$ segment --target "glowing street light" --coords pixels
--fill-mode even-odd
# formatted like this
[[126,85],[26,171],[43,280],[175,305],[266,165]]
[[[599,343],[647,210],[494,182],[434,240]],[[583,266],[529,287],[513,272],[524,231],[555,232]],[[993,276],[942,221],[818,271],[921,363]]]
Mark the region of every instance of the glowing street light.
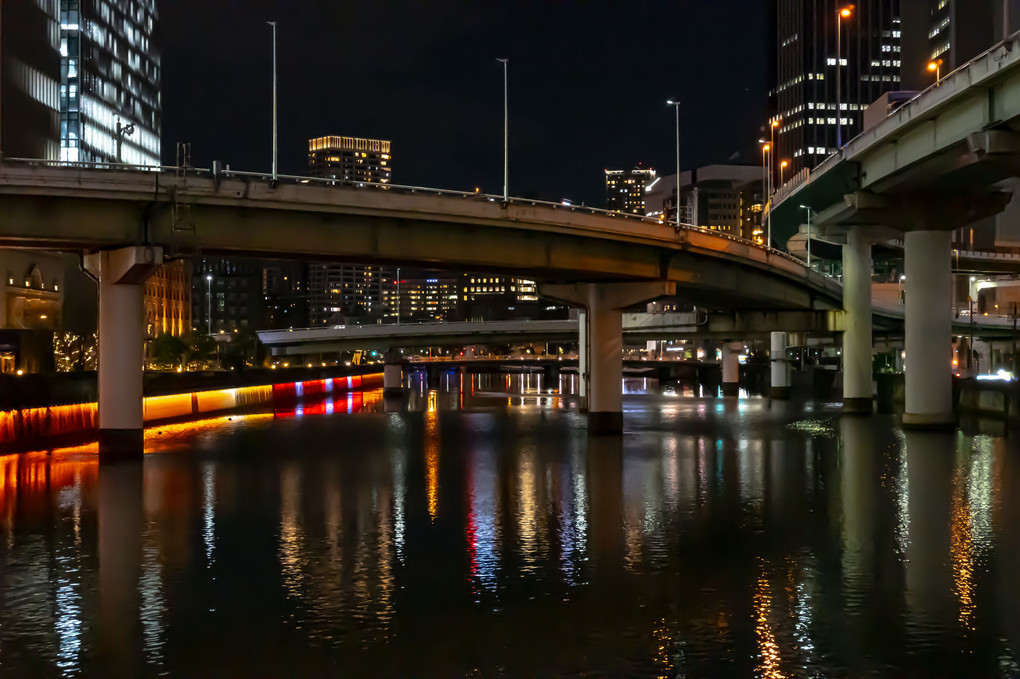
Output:
[[783,160],[780,164],[780,181],[779,186],[781,187],[784,182],[784,171],[789,165],[789,160]]
[[842,24],[843,20],[851,18],[854,9],[854,5],[848,5],[838,10],[837,21],[837,83],[836,87],[837,99],[836,115],[837,121],[837,150],[842,148],[842,118],[841,95],[841,73],[842,57],[841,40]]
[[681,223],[680,212],[680,193],[679,189],[680,185],[680,117],[679,119],[681,101],[669,99],[666,104],[675,108],[676,128],[676,220],[677,228],[679,228]]
[[943,59],[937,59],[928,63],[927,68],[929,72],[934,72],[936,75],[936,84],[940,83],[941,75],[941,67],[943,63]]
[[772,148],[771,144],[764,140],[759,140],[762,144],[763,168],[763,193],[765,194],[763,204],[763,209],[768,209],[767,219],[767,239],[765,244],[766,248],[771,247],[771,171],[769,159]]

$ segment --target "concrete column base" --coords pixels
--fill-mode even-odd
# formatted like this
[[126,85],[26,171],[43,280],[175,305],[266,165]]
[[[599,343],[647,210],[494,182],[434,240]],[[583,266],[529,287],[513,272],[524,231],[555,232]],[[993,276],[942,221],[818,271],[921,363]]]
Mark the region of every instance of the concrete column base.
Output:
[[622,412],[588,412],[587,416],[588,428],[589,433],[598,434],[621,434],[623,430],[623,416]]
[[842,412],[846,414],[873,414],[874,410],[873,403],[873,399],[869,398],[844,398],[842,408]]
[[788,386],[783,386],[779,387],[770,387],[770,395],[772,399],[781,400],[790,400],[792,393],[792,388]]
[[144,450],[144,428],[136,429],[100,429],[98,438],[100,463],[115,462],[142,458]]
[[724,383],[722,386],[722,395],[725,397],[735,397],[739,396],[739,383]]
[[902,417],[902,426],[907,429],[922,430],[948,430],[955,429],[956,425],[955,416],[951,413],[929,414],[918,414],[904,413]]

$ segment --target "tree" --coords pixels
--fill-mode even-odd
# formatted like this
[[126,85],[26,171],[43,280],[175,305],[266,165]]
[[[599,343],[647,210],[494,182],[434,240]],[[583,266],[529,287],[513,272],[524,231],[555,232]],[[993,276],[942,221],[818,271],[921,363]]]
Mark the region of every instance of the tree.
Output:
[[184,366],[189,346],[184,338],[166,333],[162,333],[152,340],[151,351],[151,362],[153,367],[160,370],[173,370]]

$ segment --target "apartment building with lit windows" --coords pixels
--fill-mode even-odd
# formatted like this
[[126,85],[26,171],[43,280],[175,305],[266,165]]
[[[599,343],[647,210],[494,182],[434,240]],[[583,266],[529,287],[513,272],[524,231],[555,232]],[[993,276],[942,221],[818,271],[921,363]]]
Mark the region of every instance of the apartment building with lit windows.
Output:
[[605,170],[606,200],[606,210],[615,211],[639,215],[645,215],[645,190],[656,178],[655,169],[637,167],[629,170]]
[[153,166],[160,164],[161,108],[161,65],[155,39],[158,19],[156,0],[60,0],[59,34],[60,74],[60,159],[67,161],[112,162]]
[[[861,132],[863,111],[884,93],[902,89],[902,24],[900,0],[856,0],[852,3],[841,0],[772,0],[770,112],[780,123],[776,130],[776,148],[772,156],[776,176],[780,161],[788,160],[787,177],[793,176],[803,168],[816,166],[837,149],[837,122],[841,120],[843,144]],[[853,6],[849,16],[841,19],[839,10]],[[837,113],[837,77],[840,81],[839,109]]]

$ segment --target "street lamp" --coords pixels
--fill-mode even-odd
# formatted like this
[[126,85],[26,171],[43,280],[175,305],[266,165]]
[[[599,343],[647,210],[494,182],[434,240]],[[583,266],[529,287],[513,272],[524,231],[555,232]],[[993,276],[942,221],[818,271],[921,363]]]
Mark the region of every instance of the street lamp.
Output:
[[841,95],[841,70],[842,60],[841,37],[841,28],[843,19],[848,19],[852,16],[854,5],[847,5],[839,10],[837,16],[837,58],[836,56],[837,76],[836,90],[837,98],[836,114],[837,120],[837,150],[842,149],[842,136],[841,138],[842,124]]
[[122,163],[122,146],[124,137],[133,135],[135,128],[135,123],[130,123],[124,126],[118,116],[116,122],[116,154],[118,163]]
[[772,148],[771,144],[761,140],[763,144],[762,150],[763,162],[763,191],[765,195],[765,199],[763,202],[763,209],[768,211],[767,218],[767,239],[765,245],[768,249],[771,245],[771,184],[770,180],[771,176],[769,157]]
[[273,122],[272,145],[272,176],[274,183],[277,179],[277,173],[278,167],[277,160],[278,138],[277,107],[277,46],[276,42],[277,26],[277,22],[273,21],[269,21],[266,23],[272,27],[272,35],[273,57],[272,61],[273,77]]
[[780,164],[780,178],[779,187],[781,188],[784,183],[784,171],[789,165],[789,160],[783,160]]
[[811,224],[812,210],[810,206],[800,205],[800,208],[807,210],[807,224],[808,228],[807,235],[807,264],[810,270],[811,266]]
[[943,63],[943,59],[937,59],[928,63],[927,68],[929,72],[934,72],[936,75],[936,85],[938,85],[940,81],[941,77],[941,66]]
[[508,202],[508,58],[497,58],[503,64],[504,76],[504,203]]
[[676,130],[676,220],[677,228],[679,228],[681,223],[680,212],[681,207],[680,204],[680,120],[679,116],[681,101],[669,99],[666,104],[675,108]]
[[212,334],[211,299],[211,285],[213,277],[210,273],[205,276],[207,284],[207,332],[210,336]]

